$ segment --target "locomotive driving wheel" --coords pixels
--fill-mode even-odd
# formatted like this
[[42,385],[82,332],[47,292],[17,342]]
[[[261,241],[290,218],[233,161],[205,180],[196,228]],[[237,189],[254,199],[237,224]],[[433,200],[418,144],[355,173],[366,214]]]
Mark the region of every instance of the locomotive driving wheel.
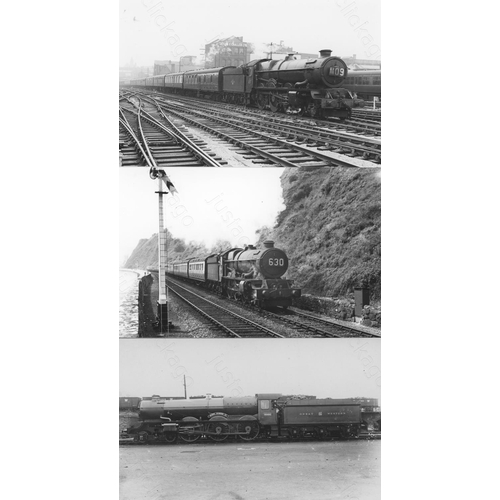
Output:
[[240,438],[245,441],[251,441],[257,438],[260,430],[257,422],[248,421],[239,425],[238,431],[246,434],[239,434]]
[[207,434],[209,438],[214,441],[219,442],[223,441],[227,439],[229,435],[229,429],[227,424],[223,422],[215,422],[209,424],[207,430],[212,434]]
[[182,420],[183,424],[181,428],[179,428],[183,431],[179,434],[181,439],[186,442],[191,443],[198,441],[201,437],[201,433],[196,433],[202,430],[201,424],[199,424],[197,419],[193,417],[186,417]]

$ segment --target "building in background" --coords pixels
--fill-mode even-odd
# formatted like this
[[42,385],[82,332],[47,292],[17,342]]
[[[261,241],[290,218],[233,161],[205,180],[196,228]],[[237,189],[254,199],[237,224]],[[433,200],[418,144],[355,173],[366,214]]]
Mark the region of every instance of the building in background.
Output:
[[181,56],[179,61],[165,60],[154,60],[154,75],[162,75],[172,73],[182,72],[197,69],[203,68],[203,65],[198,64],[195,56],[186,55],[188,56]]
[[250,55],[254,52],[253,44],[244,42],[242,37],[231,36],[223,39],[218,39],[210,43],[205,45],[205,68],[210,68],[226,66],[239,66],[250,61]]

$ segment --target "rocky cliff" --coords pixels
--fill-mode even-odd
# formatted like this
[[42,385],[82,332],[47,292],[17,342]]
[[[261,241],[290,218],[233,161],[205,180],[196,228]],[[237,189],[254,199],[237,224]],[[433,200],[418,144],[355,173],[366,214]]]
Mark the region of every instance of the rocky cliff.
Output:
[[380,297],[381,275],[381,188],[380,169],[349,169],[345,168],[317,169],[302,168],[298,169],[286,169],[281,178],[286,209],[279,214],[274,228],[263,228],[260,232],[260,240],[273,239],[279,247],[286,251],[290,260],[290,265],[287,276],[303,289],[303,293],[333,297],[351,296],[355,286],[370,286],[372,300],[378,301]]

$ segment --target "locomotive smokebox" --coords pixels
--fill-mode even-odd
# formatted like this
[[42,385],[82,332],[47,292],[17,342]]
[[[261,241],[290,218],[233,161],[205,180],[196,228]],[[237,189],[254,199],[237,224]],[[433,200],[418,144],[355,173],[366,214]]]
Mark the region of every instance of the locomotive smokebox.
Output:
[[322,49],[324,50],[320,50],[320,57],[330,57],[332,53],[332,50],[328,49]]
[[228,266],[239,273],[245,274],[254,273],[254,276],[245,276],[245,278],[260,279],[277,279],[284,275],[288,268],[288,259],[284,251],[274,247],[274,242],[267,239],[264,243],[264,249],[250,249],[249,247],[243,251],[237,250],[228,253],[227,258]]

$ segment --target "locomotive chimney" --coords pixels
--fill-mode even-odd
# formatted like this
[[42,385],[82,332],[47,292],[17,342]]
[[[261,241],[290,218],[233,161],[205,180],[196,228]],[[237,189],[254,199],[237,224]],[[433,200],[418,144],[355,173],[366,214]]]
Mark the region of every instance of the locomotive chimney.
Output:
[[324,50],[320,50],[320,57],[330,57],[332,52],[332,50],[328,49],[322,49]]
[[274,241],[270,240],[266,240],[265,242],[264,240],[264,247],[267,248],[273,248],[274,246]]

